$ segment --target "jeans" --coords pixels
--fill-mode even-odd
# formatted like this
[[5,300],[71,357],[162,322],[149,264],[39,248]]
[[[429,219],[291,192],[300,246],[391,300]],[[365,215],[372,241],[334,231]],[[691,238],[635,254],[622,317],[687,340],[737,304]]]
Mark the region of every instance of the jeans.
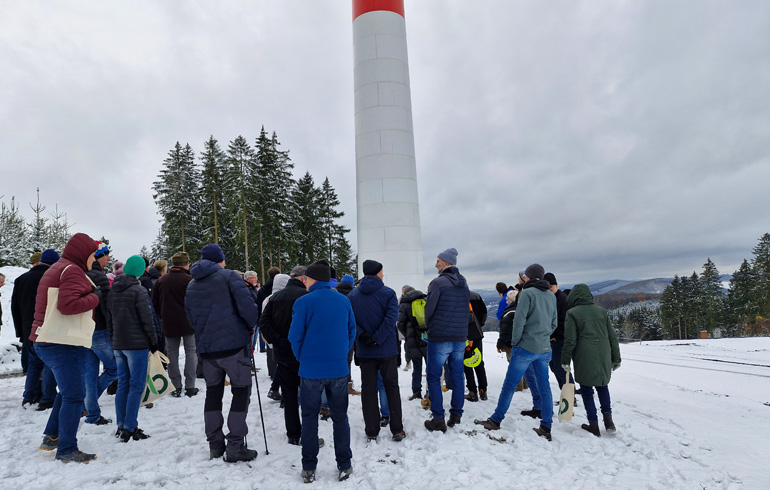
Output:
[[53,403],[57,394],[57,385],[52,369],[41,360],[36,351],[35,344],[30,341],[25,341],[29,358],[23,398],[24,401],[34,401],[39,399],[39,403]]
[[387,394],[382,378],[381,373],[377,372],[377,388],[378,392],[380,409],[380,413],[381,417],[390,417],[390,412],[387,398]]
[[553,401],[548,378],[549,374],[548,363],[551,358],[551,352],[537,354],[531,353],[520,347],[514,347],[496,409],[494,413],[490,418],[496,422],[501,423],[509,407],[517,385],[529,366],[534,366],[535,385],[541,397],[541,414],[542,418],[541,425],[548,428],[552,427],[553,407]]
[[43,343],[36,343],[35,349],[38,356],[52,371],[59,387],[59,393],[56,397],[44,434],[59,439],[57,454],[61,456],[76,452],[78,448],[76,436],[85,396],[84,363],[88,349],[84,347],[67,345]]
[[462,416],[464,403],[463,380],[463,361],[465,345],[464,341],[458,342],[428,342],[427,353],[427,364],[426,368],[428,391],[430,398],[433,418],[444,418],[443,394],[440,382],[441,372],[445,362],[449,360],[448,371],[452,383],[461,389],[452,389],[450,413]]
[[117,426],[130,432],[134,431],[138,425],[138,412],[145,389],[147,380],[149,349],[138,349],[124,350],[114,349],[118,375],[118,386],[115,398],[115,403]]
[[[477,388],[483,391],[487,391],[487,379],[483,357],[483,341],[480,339],[475,341],[471,354],[477,347],[482,357],[482,359],[479,365],[474,368],[464,366],[464,372],[467,382],[467,387],[470,392],[477,392]],[[474,377],[474,372],[478,379],[478,388]]]
[[[228,357],[215,359],[203,358],[203,372],[206,383],[206,396],[204,404],[204,421],[205,431],[210,449],[224,449],[225,445],[233,450],[237,450],[245,446],[245,438],[248,433],[248,427],[246,422],[252,386],[251,360],[246,348]],[[231,384],[232,399],[227,421],[229,433],[225,436],[223,431],[224,419],[222,412],[224,391],[224,383],[226,374]]]
[[196,370],[198,360],[196,352],[196,348],[194,334],[177,337],[166,337],[166,343],[169,362],[168,372],[170,378],[176,389],[182,389],[182,377],[179,368],[179,348],[183,343],[185,354],[184,377],[184,389],[190,389],[195,388]]
[[350,430],[347,412],[348,408],[348,375],[337,378],[317,379],[301,378],[300,387],[302,402],[302,429],[301,434],[302,456],[302,470],[315,470],[318,462],[318,415],[320,407],[321,393],[326,392],[329,402],[333,428],[334,449],[338,470],[345,470],[351,467],[352,452],[350,446]]
[[[412,377],[412,384],[411,386],[413,394],[422,394],[422,379],[423,361],[427,356],[426,349],[422,348],[419,351],[420,355],[411,358],[413,366]],[[427,368],[427,362],[426,365]]]
[[400,392],[398,384],[398,355],[386,358],[359,358],[362,384],[361,393],[361,398],[365,427],[365,432],[368,437],[376,437],[380,430],[380,405],[378,401],[378,376],[381,376],[384,393],[379,394],[380,402],[385,399],[390,418],[390,429],[393,434],[397,434],[403,431],[402,415],[400,397]]
[[[86,353],[85,376],[86,390],[85,409],[88,413],[85,420],[86,423],[94,423],[101,418],[101,412],[98,400],[101,395],[106,389],[117,377],[117,366],[108,331],[104,330],[94,330],[91,349]],[[104,365],[103,373],[99,374],[100,363]]]
[[527,368],[523,376],[529,388],[532,397],[532,401],[533,409],[538,410],[542,410],[542,399],[538,385],[537,378],[535,372],[534,364],[530,364]]
[[598,395],[600,407],[602,413],[611,413],[611,401],[608,386],[599,386],[595,387],[581,384],[580,387],[581,393],[587,416],[588,422],[598,422],[597,412],[593,396],[595,388]]
[[[549,364],[551,371],[555,376],[560,390],[565,383],[566,377],[566,373],[561,366],[561,358],[564,342],[562,341],[555,341],[551,340],[551,346],[552,358]],[[570,372],[570,382],[574,384],[574,378]]]

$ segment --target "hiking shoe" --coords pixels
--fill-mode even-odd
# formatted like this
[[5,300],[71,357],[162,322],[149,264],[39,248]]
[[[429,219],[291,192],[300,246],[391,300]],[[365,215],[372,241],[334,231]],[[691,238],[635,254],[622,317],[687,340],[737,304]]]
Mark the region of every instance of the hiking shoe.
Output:
[[470,392],[464,396],[465,400],[467,400],[471,402],[478,402],[479,398],[477,392],[473,391]]
[[402,432],[397,433],[392,436],[392,440],[396,442],[399,442],[403,440],[406,436],[405,432],[404,431],[400,431]]
[[187,397],[191,397],[195,396],[199,393],[199,389],[197,388],[189,388],[185,390],[185,394]]
[[497,422],[490,418],[489,418],[485,420],[480,420],[478,419],[474,420],[474,423],[483,427],[488,430],[496,430],[500,429],[500,423]]
[[102,416],[100,416],[100,418],[94,422],[90,422],[91,424],[96,425],[107,425],[111,423],[113,421]]
[[36,411],[44,411],[53,407],[53,402],[48,402],[44,403],[39,403],[37,409],[36,407]]
[[320,408],[319,413],[321,420],[327,420],[331,417],[331,413],[329,409],[327,408]]
[[270,390],[269,392],[268,390],[267,398],[271,399],[275,401],[281,401],[281,395],[279,391],[277,390]]
[[437,431],[446,432],[447,428],[444,418],[434,418],[425,421],[424,425],[427,430],[432,431]]
[[150,438],[150,436],[144,433],[143,430],[137,427],[134,431],[130,433],[132,439],[136,441]]
[[42,443],[39,447],[41,450],[50,451],[57,449],[59,444],[59,437],[54,438],[48,435],[44,435]]
[[450,414],[450,415],[449,419],[447,423],[447,427],[453,427],[456,425],[461,423],[461,416],[454,414]]
[[528,416],[532,418],[538,419],[542,419],[541,412],[541,410],[537,410],[533,408],[534,409],[521,411],[521,415],[524,416]]
[[426,394],[424,398],[421,401],[421,405],[423,409],[428,410],[429,410],[431,406],[431,402],[428,394]]
[[589,424],[582,424],[581,427],[582,429],[587,431],[591,433],[597,437],[600,437],[601,435],[598,423],[598,421],[596,422],[589,422]]
[[214,448],[210,449],[210,460],[212,460],[222,458],[225,452],[225,448],[223,447],[219,448],[218,446],[218,448]]
[[339,470],[338,481],[342,482],[348,479],[352,473],[352,466],[348,468],[343,470]]
[[367,443],[371,442],[375,442],[375,444],[378,440],[378,436],[376,435],[366,435]]
[[154,406],[154,404],[152,403],[146,403],[148,404],[144,405],[144,408],[148,409],[152,409]]
[[350,382],[348,384],[348,395],[359,396],[361,395],[361,392],[353,388],[353,384],[354,383]]
[[258,454],[256,450],[249,449],[245,446],[241,446],[240,448],[235,449],[227,448],[223,459],[227,462],[242,462],[251,461],[257,458],[257,454]]
[[172,397],[179,398],[181,397],[181,388],[180,388],[171,392],[170,394]]
[[417,399],[421,399],[422,397],[421,392],[415,392],[417,393],[412,393],[414,394],[407,399],[410,401]]
[[488,400],[487,391],[486,389],[481,389],[480,388],[479,393],[480,400],[485,401],[487,401]]
[[389,425],[390,417],[388,416],[381,416],[380,419],[380,427],[386,427]]
[[55,459],[62,461],[66,463],[70,462],[74,462],[88,464],[90,461],[98,459],[95,454],[89,454],[78,450],[76,451],[65,455],[61,455],[57,454]]
[[301,475],[305,484],[313,483],[315,480],[315,470],[302,470]]
[[540,427],[534,428],[532,429],[541,437],[543,437],[549,441],[552,441],[551,430],[550,428],[545,427],[541,425]]

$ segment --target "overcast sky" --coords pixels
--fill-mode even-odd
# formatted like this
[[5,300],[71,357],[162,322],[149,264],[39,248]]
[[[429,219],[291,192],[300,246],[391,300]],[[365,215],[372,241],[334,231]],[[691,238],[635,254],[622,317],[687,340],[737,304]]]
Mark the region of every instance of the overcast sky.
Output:
[[[497,280],[512,282],[517,270],[537,261],[564,283],[619,279],[643,279],[693,273],[711,256],[721,273],[732,273],[770,227],[770,10],[766,1],[619,1],[559,2],[406,0],[406,17],[426,278],[432,277],[436,254],[449,246],[459,249],[458,265],[474,288],[492,287]],[[151,188],[164,159],[178,140],[200,152],[210,134],[224,147],[239,134],[254,142],[262,125],[274,132],[293,160],[297,177],[309,170],[319,184],[326,175],[338,191],[355,244],[355,174],[351,2],[347,0],[56,2],[0,0],[0,195],[6,204],[15,195],[27,217],[38,186],[43,204],[66,211],[76,231],[107,237],[122,260],[152,243],[159,226]]]

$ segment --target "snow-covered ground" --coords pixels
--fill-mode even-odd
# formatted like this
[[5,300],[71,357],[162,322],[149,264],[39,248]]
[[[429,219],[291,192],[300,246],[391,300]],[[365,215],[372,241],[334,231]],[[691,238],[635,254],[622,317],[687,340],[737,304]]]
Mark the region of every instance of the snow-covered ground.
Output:
[[[650,342],[622,345],[623,366],[615,372],[610,386],[617,434],[597,438],[579,428],[586,419],[580,403],[571,422],[555,423],[552,443],[536,436],[533,419],[521,417],[518,412],[531,407],[529,392],[516,394],[501,430],[488,433],[472,423],[474,418],[487,418],[493,411],[507,365],[505,358],[494,350],[497,334],[487,334],[486,345],[490,401],[466,404],[462,423],[444,434],[427,432],[421,424],[429,415],[417,401],[409,402],[411,372],[399,371],[406,440],[392,443],[385,428],[378,443],[365,443],[360,397],[350,397],[349,415],[351,428],[354,472],[346,487],[376,490],[426,488],[457,489],[558,489],[565,488],[660,489],[770,489],[770,469],[767,464],[770,442],[770,338]],[[203,426],[203,393],[193,398],[163,398],[151,409],[140,409],[140,425],[152,438],[122,445],[113,437],[115,426],[80,425],[79,444],[84,451],[98,453],[98,460],[88,465],[67,465],[54,461],[54,453],[38,450],[48,413],[21,409],[23,377],[0,378],[0,488],[117,489],[150,488],[227,489],[300,488],[300,448],[286,444],[281,408],[265,396],[269,383],[265,368],[258,375],[269,454],[265,450],[256,393],[251,397],[249,445],[261,453],[254,463],[227,464],[221,460],[209,461]],[[12,280],[22,269],[2,268],[9,277],[8,286],[1,288],[4,324],[0,341],[0,372],[19,371],[19,355],[10,344],[14,339],[9,307]],[[338,488],[330,422],[320,422],[320,434],[328,443],[320,452],[316,488]],[[103,414],[114,419],[114,397],[102,396]],[[354,366],[354,382],[360,387],[360,371]],[[558,395],[557,383],[552,379],[552,394]],[[264,368],[264,354],[257,361]]]

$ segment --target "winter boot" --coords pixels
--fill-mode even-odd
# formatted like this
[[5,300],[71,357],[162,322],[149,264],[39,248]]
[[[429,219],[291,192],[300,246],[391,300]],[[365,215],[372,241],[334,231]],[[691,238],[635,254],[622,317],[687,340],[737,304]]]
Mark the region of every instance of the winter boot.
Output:
[[549,441],[552,441],[551,430],[550,428],[545,427],[541,425],[541,426],[532,429],[539,435],[537,436],[543,437]]
[[137,427],[134,431],[130,433],[132,439],[136,441],[150,438],[150,436],[144,433],[143,430]]
[[533,408],[533,409],[529,410],[521,411],[521,415],[524,416],[528,416],[537,419],[542,419],[541,412],[541,410],[537,410]]
[[222,458],[225,452],[225,448],[223,447],[219,447],[211,449],[210,450],[210,460],[212,460]]
[[346,480],[349,478],[353,471],[352,466],[348,468],[343,470],[339,470],[338,479],[341,482]]
[[199,389],[197,388],[187,388],[185,391],[185,395],[188,397],[192,397],[197,395],[199,393]]
[[331,417],[331,413],[329,409],[327,408],[320,408],[319,412],[321,420],[325,421],[329,419]]
[[251,461],[257,458],[257,451],[249,449],[245,446],[241,446],[240,448],[227,448],[223,459],[227,462],[244,462]]
[[87,464],[91,461],[97,459],[96,454],[89,454],[78,450],[76,451],[65,455],[61,455],[57,454],[55,459],[62,461],[66,463],[70,462],[74,462]]
[[470,391],[469,393],[465,395],[465,399],[471,402],[478,402],[479,398],[478,394],[474,391]]
[[110,384],[106,390],[107,394],[110,395],[115,395],[117,391],[118,381],[117,379]]
[[96,421],[91,424],[98,425],[107,425],[113,422],[112,421],[111,419],[108,419],[102,416],[100,416],[100,418]]
[[479,393],[480,400],[485,401],[487,401],[488,400],[487,391],[486,389],[481,389],[480,388]]
[[173,397],[178,398],[182,397],[181,396],[181,388],[178,389],[174,390],[169,394]]
[[450,414],[450,415],[449,419],[447,423],[447,427],[453,427],[456,425],[461,423],[461,416],[454,414]]
[[271,399],[275,401],[281,401],[281,395],[279,391],[277,390],[270,390],[267,395],[267,398]]
[[315,471],[313,470],[301,470],[301,475],[305,484],[313,483],[315,480]]
[[605,429],[608,433],[612,433],[616,432],[616,428],[613,421],[612,416],[612,414],[608,412],[609,413],[602,413],[603,417]]
[[598,422],[589,422],[589,424],[582,424],[581,427],[582,429],[587,431],[591,433],[597,437],[601,436],[599,427]]
[[490,418],[485,420],[480,420],[478,419],[474,420],[474,423],[483,427],[488,430],[497,430],[500,428],[500,424],[492,419]]
[[424,398],[421,401],[421,405],[423,409],[428,410],[430,409],[431,405],[430,397],[427,393]]
[[396,442],[399,442],[403,440],[406,436],[405,432],[404,431],[400,431],[402,432],[397,433],[392,436],[392,440]]
[[37,409],[36,407],[36,411],[44,411],[53,407],[53,402],[48,402],[44,403],[39,403]]
[[348,395],[356,396],[360,396],[361,394],[361,392],[354,389],[352,380],[351,382],[348,383]]
[[390,417],[388,416],[381,416],[380,419],[380,427],[386,427],[388,426],[390,421]]
[[42,443],[39,447],[41,450],[50,451],[57,449],[59,444],[59,437],[53,438],[47,435],[44,435]]
[[437,431],[446,432],[447,428],[444,418],[434,418],[425,421],[424,425],[427,430],[432,431]]
[[412,394],[408,399],[410,401],[417,399],[421,399],[422,397],[421,392],[417,392]]

